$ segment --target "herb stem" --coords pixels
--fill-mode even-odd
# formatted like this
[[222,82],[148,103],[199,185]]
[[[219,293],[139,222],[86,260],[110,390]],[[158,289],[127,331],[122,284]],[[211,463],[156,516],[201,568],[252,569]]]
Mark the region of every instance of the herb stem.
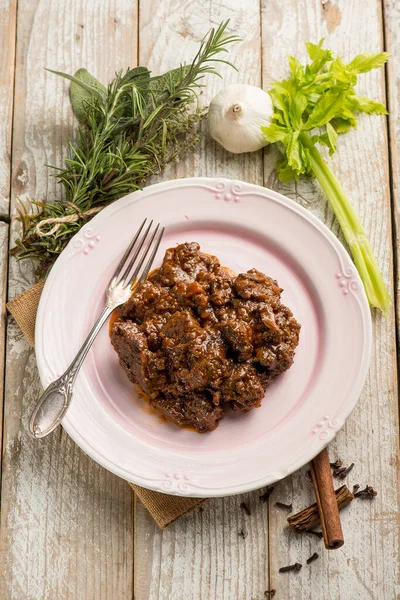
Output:
[[368,301],[372,307],[376,307],[387,313],[390,305],[391,299],[364,229],[348,197],[335,176],[306,132],[300,132],[299,139],[309,152],[312,169],[329,201],[339,223],[345,238],[349,246],[357,268],[364,285]]

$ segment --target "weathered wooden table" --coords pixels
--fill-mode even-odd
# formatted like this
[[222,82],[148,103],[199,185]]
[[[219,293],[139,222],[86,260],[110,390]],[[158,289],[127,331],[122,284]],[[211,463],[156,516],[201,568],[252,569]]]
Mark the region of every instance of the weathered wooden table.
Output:
[[[348,58],[359,52],[388,50],[393,54],[387,71],[377,70],[360,78],[360,91],[390,105],[390,117],[361,117],[358,130],[343,137],[332,163],[364,223],[393,297],[400,299],[398,286],[397,171],[396,156],[400,142],[400,6],[398,0],[245,0],[17,0],[0,0],[0,282],[3,317],[0,323],[0,395],[3,412],[0,600],[129,600],[262,600],[265,589],[276,588],[276,598],[321,600],[394,599],[399,597],[398,408],[395,301],[387,318],[374,314],[374,349],[370,373],[359,404],[331,447],[331,455],[356,464],[347,483],[371,484],[380,492],[372,502],[359,500],[341,514],[346,542],[342,549],[328,553],[313,536],[294,537],[285,527],[286,514],[271,504],[260,504],[257,493],[206,502],[204,507],[160,532],[140,503],[133,498],[128,484],[101,468],[79,450],[61,429],[41,442],[31,440],[26,433],[26,419],[41,390],[34,355],[15,323],[4,315],[4,302],[30,286],[35,279],[31,263],[8,261],[8,248],[18,228],[9,221],[16,209],[16,198],[56,199],[61,191],[43,164],[61,164],[74,124],[65,82],[42,69],[46,67],[72,72],[84,65],[106,84],[119,69],[141,63],[160,73],[193,56],[205,31],[229,17],[231,30],[241,35],[244,41],[231,48],[230,58],[240,73],[224,68],[226,82],[240,81],[267,87],[270,80],[285,75],[287,53],[305,57],[304,41],[327,37],[326,45]],[[222,175],[268,186],[305,205],[339,235],[338,226],[317,185],[310,181],[283,186],[274,173],[275,155],[270,151],[241,156],[229,155],[205,138],[191,157],[164,173],[167,178],[197,175]],[[276,485],[275,497],[290,502],[299,509],[312,501],[312,488],[304,469]],[[278,574],[279,567],[309,557],[316,550],[321,558],[298,573]],[[209,77],[206,96],[211,97],[224,83]],[[250,517],[238,508],[243,499],[252,508]],[[246,538],[237,535],[242,528]]]

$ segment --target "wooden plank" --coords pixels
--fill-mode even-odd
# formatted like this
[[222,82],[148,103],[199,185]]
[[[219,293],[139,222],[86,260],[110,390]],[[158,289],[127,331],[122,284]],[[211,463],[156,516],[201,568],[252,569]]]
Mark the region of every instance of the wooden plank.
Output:
[[[2,445],[2,427],[4,388],[4,373],[5,351],[6,314],[5,304],[6,302],[7,279],[8,243],[8,231],[9,227],[7,223],[0,222],[0,449]],[[1,474],[1,468],[2,458],[0,454],[0,476]]]
[[0,125],[0,217],[9,215],[10,171],[11,137],[13,107],[14,77],[15,44],[16,22],[16,14],[17,0],[0,0],[0,112],[1,116]]
[[397,336],[398,350],[400,346],[400,197],[399,193],[400,171],[400,73],[399,69],[400,53],[400,4],[392,0],[383,0],[383,9],[385,32],[385,48],[391,55],[387,69],[387,87],[389,118],[389,132],[391,167],[392,196],[394,224],[394,248],[397,259],[395,264],[396,270],[395,276],[396,280],[395,290],[397,291]]
[[[16,0],[0,0],[0,135],[0,219],[8,220],[11,171],[11,139],[13,104],[16,18]],[[8,225],[0,222],[0,358],[0,449],[2,442],[3,418],[5,338],[6,323],[5,318],[5,305],[7,285],[7,273]],[[0,476],[1,474],[1,459],[0,455]]]
[[[261,598],[267,586],[268,573],[267,508],[258,501],[259,492],[243,496],[214,500],[205,503],[201,510],[180,519],[163,531],[158,530],[139,501],[136,506],[135,535],[135,600],[151,600],[169,598],[176,600],[225,600]],[[249,0],[245,3],[236,0],[225,3],[219,0],[212,3],[174,0],[141,2],[139,14],[139,62],[159,74],[178,65],[177,61],[189,60],[195,55],[200,41],[211,26],[216,26],[224,19],[231,18],[229,29],[243,37],[243,42],[230,49],[229,58],[240,71],[240,75],[221,64],[224,81],[209,76],[205,90],[204,103],[228,82],[243,81],[260,85],[260,13],[258,0]],[[163,178],[222,175],[261,184],[263,180],[261,153],[234,157],[215,144],[205,135],[197,149],[184,161],[168,169]],[[241,501],[246,501],[253,512],[248,518],[239,507]],[[242,528],[246,533],[245,540],[238,535]]]
[[[26,421],[41,390],[33,354],[14,322],[9,320],[7,343],[1,538],[0,597],[6,600],[34,599],[127,600],[132,598],[133,580],[133,539],[132,496],[128,484],[101,468],[80,451],[61,429],[42,441],[31,440],[26,431]],[[105,0],[100,4],[78,0],[63,0],[56,3],[46,0],[20,1],[18,9],[15,110],[12,165],[12,199],[14,211],[16,196],[52,200],[60,197],[61,191],[43,164],[60,164],[74,127],[65,81],[45,71],[43,66],[71,72],[83,65],[106,83],[116,70],[136,63],[136,3]],[[29,262],[16,263],[13,259],[10,264],[9,297],[13,297],[34,282],[33,268]]]
[[[387,318],[374,314],[374,342],[372,363],[367,383],[356,409],[330,448],[331,458],[341,457],[347,465],[354,460],[355,466],[347,481],[350,486],[356,483],[373,485],[379,492],[373,502],[356,501],[342,514],[345,547],[332,553],[324,550],[322,543],[310,536],[296,537],[285,529],[286,515],[274,507],[274,501],[293,502],[294,510],[301,509],[313,500],[312,488],[304,469],[278,484],[271,499],[270,537],[271,583],[282,599],[311,599],[368,598],[391,599],[398,596],[398,507],[399,473],[396,458],[398,446],[398,419],[394,315],[393,306]],[[263,2],[262,21],[264,84],[271,78],[281,78],[287,73],[285,59],[287,52],[301,58],[305,57],[304,41],[326,37],[326,45],[350,60],[358,52],[383,50],[381,7],[375,0],[326,2],[301,0],[287,3]],[[391,224],[387,140],[385,117],[360,117],[358,130],[339,139],[337,154],[328,160],[349,194],[367,231],[384,276],[392,291],[392,273]],[[265,180],[268,185],[303,204],[339,234],[339,230],[332,213],[317,185],[307,181],[286,185],[278,182],[273,169],[275,155],[272,150],[265,153]],[[360,92],[384,102],[385,96],[384,70],[379,70],[360,77]],[[320,555],[319,560],[297,573],[278,574],[279,567],[298,561],[303,563],[316,550]]]
[[[164,530],[159,530],[138,500],[136,506],[137,514],[135,525],[135,600],[172,598],[176,600],[196,599],[219,600],[261,599],[267,587],[268,571],[268,556],[266,507],[258,500],[259,492],[229,498],[208,500],[202,507],[183,517]],[[246,502],[251,512],[250,518],[240,508],[240,502]],[[245,538],[238,534],[243,531]]]

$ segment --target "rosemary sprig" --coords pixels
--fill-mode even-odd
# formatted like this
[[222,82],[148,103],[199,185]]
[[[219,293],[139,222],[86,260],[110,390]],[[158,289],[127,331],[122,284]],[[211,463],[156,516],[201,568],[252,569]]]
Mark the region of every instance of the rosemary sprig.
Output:
[[143,186],[149,176],[162,170],[169,162],[177,160],[195,146],[199,138],[198,125],[207,111],[199,105],[198,96],[202,78],[208,73],[219,75],[215,63],[231,63],[216,57],[227,50],[226,46],[240,39],[234,35],[226,35],[227,20],[208,33],[190,65],[183,65],[163,75],[151,77],[147,68],[139,67],[118,73],[107,89],[84,69],[80,69],[74,76],[55,72],[71,81],[70,96],[74,111],[80,122],[76,143],[70,143],[69,155],[63,168],[51,167],[57,169],[56,178],[63,185],[65,200],[52,203],[32,201],[26,206],[21,203],[17,219],[22,223],[22,233],[11,253],[19,259],[30,258],[39,261],[37,273],[43,276],[70,239],[94,213],[115,200]]

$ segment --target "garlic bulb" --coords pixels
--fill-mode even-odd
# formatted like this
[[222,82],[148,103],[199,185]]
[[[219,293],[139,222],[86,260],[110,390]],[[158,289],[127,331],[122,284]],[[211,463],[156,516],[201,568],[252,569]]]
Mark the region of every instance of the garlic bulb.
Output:
[[269,124],[273,111],[272,101],[265,91],[255,86],[240,84],[234,84],[226,87],[215,96],[210,105],[208,115],[209,129],[211,136],[227,150],[233,153],[239,153],[255,151],[268,144],[265,139],[259,127]]

